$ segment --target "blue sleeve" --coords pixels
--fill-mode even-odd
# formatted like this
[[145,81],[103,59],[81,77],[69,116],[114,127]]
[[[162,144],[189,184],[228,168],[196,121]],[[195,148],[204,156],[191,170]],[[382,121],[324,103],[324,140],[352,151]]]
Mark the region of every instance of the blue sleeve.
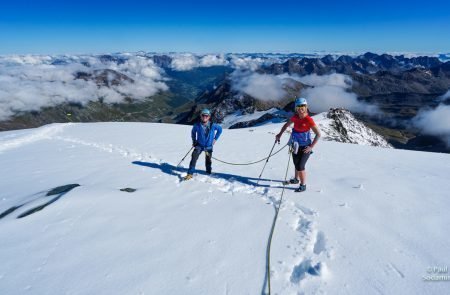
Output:
[[217,141],[219,138],[222,132],[222,127],[219,125],[215,125],[216,127],[216,133],[214,139]]
[[191,131],[191,137],[194,143],[196,140],[196,124],[194,124]]

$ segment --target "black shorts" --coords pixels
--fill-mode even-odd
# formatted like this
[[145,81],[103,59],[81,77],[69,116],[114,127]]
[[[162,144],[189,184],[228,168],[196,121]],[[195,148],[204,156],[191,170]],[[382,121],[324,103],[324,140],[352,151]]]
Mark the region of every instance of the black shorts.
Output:
[[292,158],[293,156],[293,161],[295,168],[297,171],[301,171],[305,170],[305,165],[308,159],[309,159],[310,153],[304,153],[303,150],[304,149],[306,148],[306,146],[304,147],[299,147],[297,155],[293,153]]

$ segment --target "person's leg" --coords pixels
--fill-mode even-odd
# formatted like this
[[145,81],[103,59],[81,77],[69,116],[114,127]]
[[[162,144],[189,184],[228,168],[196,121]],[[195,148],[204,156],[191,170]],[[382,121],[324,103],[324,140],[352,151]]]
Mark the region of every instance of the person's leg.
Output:
[[303,150],[299,150],[299,154],[300,158],[298,165],[299,166],[295,168],[298,170],[298,175],[300,179],[300,183],[299,188],[294,191],[298,192],[302,192],[306,190],[306,176],[305,165],[310,155],[309,153],[304,153]]
[[300,178],[298,168],[300,163],[301,157],[301,153],[300,150],[297,154],[293,153],[292,152],[292,157],[294,165],[295,171],[294,177],[296,180],[300,180]]
[[301,182],[302,178],[301,171],[297,170],[296,169],[296,174],[295,175],[296,179],[300,180]]
[[212,170],[212,151],[209,151],[205,152],[205,160],[206,172],[207,174],[211,174]]
[[301,185],[302,184],[306,184],[306,171],[304,170],[302,171],[298,171],[298,173]]
[[190,160],[189,168],[187,173],[192,175],[194,172],[196,164],[200,154],[201,154],[202,150],[200,149],[195,148],[193,152],[192,153],[191,162]]
[[305,165],[310,155],[309,153],[303,153],[303,150],[301,153],[301,157],[299,163],[299,168],[298,166],[300,182],[302,185],[306,184],[306,176]]

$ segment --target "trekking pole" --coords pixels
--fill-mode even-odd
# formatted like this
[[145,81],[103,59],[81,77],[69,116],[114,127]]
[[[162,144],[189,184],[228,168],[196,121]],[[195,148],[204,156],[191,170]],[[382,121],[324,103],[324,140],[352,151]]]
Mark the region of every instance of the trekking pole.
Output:
[[277,141],[276,139],[270,151],[269,156],[268,156],[266,161],[260,174],[258,178],[257,185],[258,185],[261,178],[264,170],[272,154],[274,148],[277,142]]
[[180,165],[192,150],[194,147],[193,145],[188,152],[186,154],[181,160],[176,167],[179,167]]

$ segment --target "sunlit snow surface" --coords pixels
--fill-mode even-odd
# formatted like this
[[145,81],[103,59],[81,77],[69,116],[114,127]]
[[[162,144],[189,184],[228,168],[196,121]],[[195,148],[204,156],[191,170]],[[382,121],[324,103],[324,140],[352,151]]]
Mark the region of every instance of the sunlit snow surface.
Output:
[[[35,129],[0,132],[0,213],[22,204],[26,204],[0,219],[0,292],[6,294],[262,294],[266,280],[266,246],[274,211],[274,205],[279,199],[288,157],[287,149],[282,151],[269,161],[259,186],[255,183],[264,163],[248,166],[230,166],[213,161],[214,176],[205,176],[202,155],[198,164],[199,173],[189,182],[179,182],[189,161],[189,155],[179,170],[175,166],[190,148],[190,126],[137,123],[93,123],[89,124],[54,124]],[[450,266],[449,199],[450,155],[416,152],[322,141],[317,146],[307,165],[308,177],[306,193],[295,193],[292,186],[286,189],[273,239],[271,259],[272,294],[446,294],[450,282],[425,282],[422,277],[429,276],[430,267]],[[225,130],[212,155],[225,161],[248,162],[266,157],[282,124],[272,124],[248,129]],[[80,184],[44,209],[22,218],[16,218],[22,213],[46,202],[53,196],[45,196],[50,189],[67,184]],[[138,189],[133,193],[119,191],[126,187]],[[283,143],[289,138],[284,134]]]

